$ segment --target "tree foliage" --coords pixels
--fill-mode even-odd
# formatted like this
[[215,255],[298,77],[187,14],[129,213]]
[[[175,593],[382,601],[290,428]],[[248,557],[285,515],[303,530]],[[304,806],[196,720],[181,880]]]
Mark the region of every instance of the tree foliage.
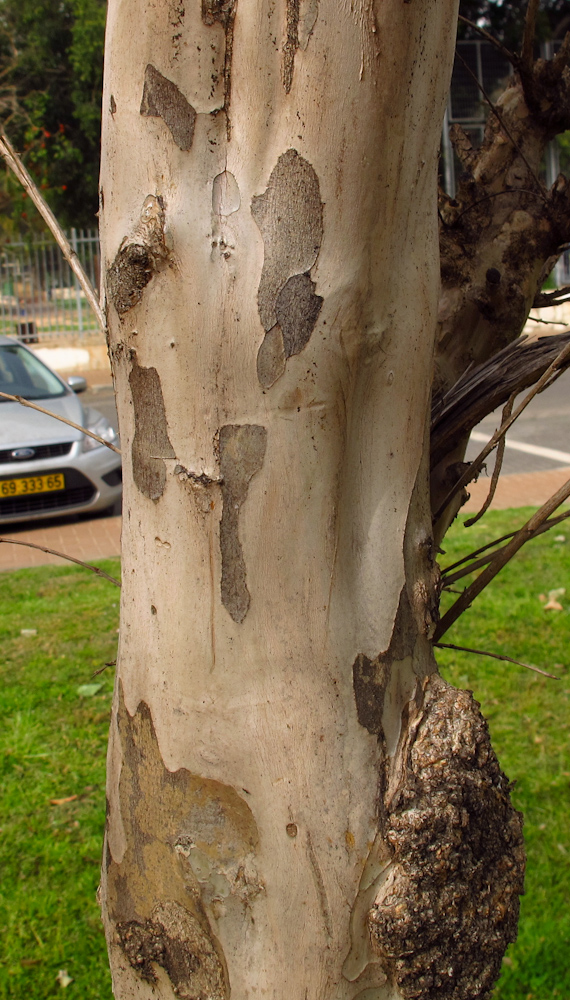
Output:
[[[97,192],[104,29],[106,12],[106,0],[64,0],[56,4],[48,0],[3,0],[0,7],[0,110],[3,128],[23,154],[26,163],[63,225],[94,225],[97,208]],[[36,226],[35,215],[14,183],[6,175],[0,194],[0,211],[3,217],[2,228],[8,233]]]

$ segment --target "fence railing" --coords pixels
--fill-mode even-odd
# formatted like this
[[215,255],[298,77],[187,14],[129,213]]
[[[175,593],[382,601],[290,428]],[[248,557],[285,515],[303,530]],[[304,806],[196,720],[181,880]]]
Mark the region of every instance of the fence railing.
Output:
[[[78,282],[58,247],[50,236],[46,235],[29,241],[14,242],[0,246],[0,334],[17,336],[27,343],[45,343],[53,340],[71,342],[99,341],[103,336]],[[71,229],[66,235],[79,258],[94,287],[99,288],[100,258],[98,234],[96,230]]]

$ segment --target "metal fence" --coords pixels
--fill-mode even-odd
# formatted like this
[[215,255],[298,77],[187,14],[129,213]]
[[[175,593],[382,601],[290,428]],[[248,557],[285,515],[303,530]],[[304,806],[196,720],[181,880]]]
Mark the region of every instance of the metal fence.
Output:
[[[0,246],[0,334],[16,335],[26,343],[47,343],[54,340],[72,343],[83,343],[102,340],[102,334],[77,280],[52,237],[47,235],[27,241],[17,241]],[[95,288],[99,288],[100,258],[98,234],[96,230],[71,229],[67,236]]]

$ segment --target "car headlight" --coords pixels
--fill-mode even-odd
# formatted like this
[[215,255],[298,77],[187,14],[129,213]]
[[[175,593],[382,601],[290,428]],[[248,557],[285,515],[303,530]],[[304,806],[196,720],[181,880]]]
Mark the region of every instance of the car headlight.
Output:
[[[116,432],[108,420],[107,420],[101,413],[88,419],[87,424],[87,429],[110,443],[114,444],[118,436]],[[83,437],[82,452],[87,452],[103,446],[97,441],[86,435]]]

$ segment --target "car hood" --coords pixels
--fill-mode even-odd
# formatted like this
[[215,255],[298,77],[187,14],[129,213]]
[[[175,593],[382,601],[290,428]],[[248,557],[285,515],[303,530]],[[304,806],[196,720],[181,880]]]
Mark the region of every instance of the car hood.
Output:
[[[58,420],[18,403],[5,401],[0,404],[0,449],[4,450],[29,445],[39,445],[80,440],[82,436],[80,432]],[[78,424],[84,425],[85,417],[82,405],[74,394],[66,395],[50,399],[37,400],[37,405]]]

